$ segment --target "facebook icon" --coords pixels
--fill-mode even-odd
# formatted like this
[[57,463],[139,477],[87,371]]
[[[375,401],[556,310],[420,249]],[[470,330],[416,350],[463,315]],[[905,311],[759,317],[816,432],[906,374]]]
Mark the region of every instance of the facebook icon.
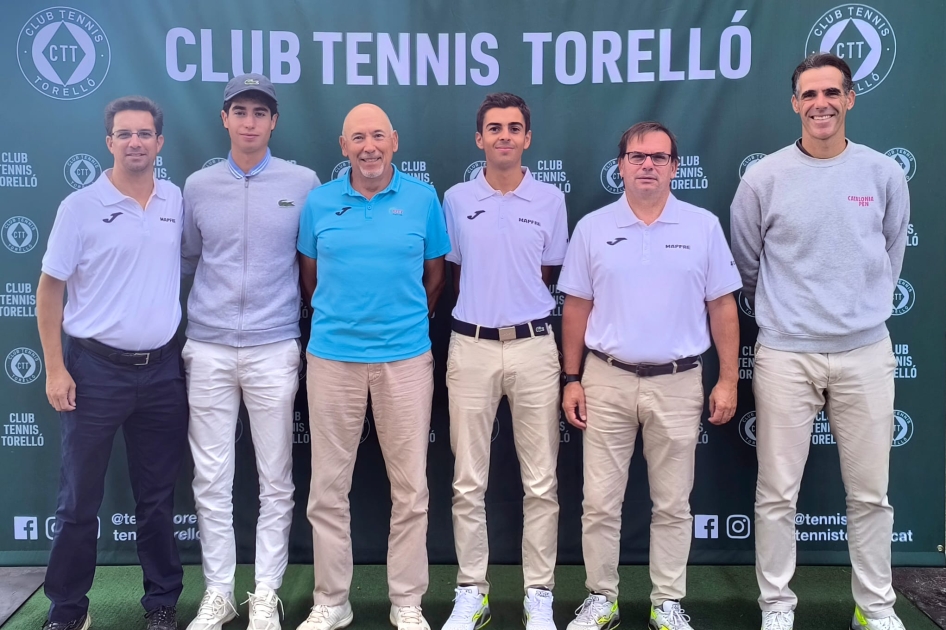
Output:
[[694,536],[698,539],[718,539],[719,535],[719,519],[717,515],[702,515],[698,514],[694,516]]
[[14,540],[38,540],[38,519],[34,517],[14,516]]

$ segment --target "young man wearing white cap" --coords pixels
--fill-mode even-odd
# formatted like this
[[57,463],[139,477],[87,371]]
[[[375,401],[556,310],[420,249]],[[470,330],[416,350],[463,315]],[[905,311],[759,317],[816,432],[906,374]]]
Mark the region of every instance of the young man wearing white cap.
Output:
[[555,303],[547,287],[553,268],[562,264],[569,240],[564,195],[557,187],[536,181],[522,162],[522,153],[531,144],[531,112],[522,98],[508,93],[488,94],[476,114],[476,145],[485,152],[486,166],[474,180],[456,185],[445,193],[444,208],[451,245],[450,260],[458,298],[453,317],[447,367],[451,445],[455,457],[453,508],[453,526],[459,567],[454,610],[442,630],[475,630],[490,621],[487,524],[485,506],[492,428],[501,397],[508,396],[524,493],[522,555],[525,594],[523,616],[527,630],[556,630],[551,610],[558,537],[557,464],[559,433],[560,362],[549,317]]
[[300,212],[308,193],[320,183],[314,171],[271,156],[268,144],[279,117],[274,85],[263,75],[247,74],[233,78],[225,88],[221,119],[232,141],[228,159],[191,175],[184,186],[183,268],[196,276],[188,301],[187,342],[183,350],[190,408],[189,439],[195,466],[193,486],[200,533],[206,592],[189,630],[218,630],[237,615],[232,589],[236,564],[232,496],[235,456],[235,431],[241,398],[247,408],[260,484],[260,510],[256,534],[255,593],[249,593],[249,630],[280,630],[278,589],[288,562],[288,539],[293,509],[292,454],[292,423],[301,354],[299,266],[295,250]]

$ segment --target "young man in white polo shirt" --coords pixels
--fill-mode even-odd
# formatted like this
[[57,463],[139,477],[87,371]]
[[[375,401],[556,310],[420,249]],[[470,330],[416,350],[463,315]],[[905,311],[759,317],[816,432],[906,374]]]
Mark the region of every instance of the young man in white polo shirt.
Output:
[[[622,504],[637,433],[641,430],[653,505],[650,548],[651,630],[693,630],[679,602],[685,596],[687,563],[691,538],[690,493],[693,485],[695,452],[704,402],[701,354],[709,348],[711,333],[719,356],[720,376],[709,397],[710,422],[717,425],[730,421],[736,407],[739,329],[736,303],[731,293],[742,285],[717,217],[709,212],[678,200],[669,193],[679,163],[676,140],[668,129],[657,122],[642,122],[626,130],[619,143],[618,164],[626,192],[617,201],[584,217],[575,228],[558,286],[566,295],[562,322],[565,381],[562,406],[569,422],[583,431],[584,483],[582,543],[589,595],[567,630],[608,630],[620,622],[617,600]],[[583,349],[590,349],[580,378]]]
[[206,591],[197,614],[187,630],[218,630],[236,615],[233,586],[236,563],[232,495],[235,460],[235,431],[241,399],[247,407],[260,485],[260,508],[256,531],[255,593],[249,593],[249,630],[280,630],[278,594],[288,561],[288,540],[293,508],[292,455],[293,407],[298,387],[298,370],[301,358],[299,266],[295,250],[300,212],[307,195],[320,182],[312,170],[271,156],[268,145],[278,117],[274,86],[264,75],[248,74],[234,77],[225,87],[222,121],[230,136],[231,150],[227,160],[191,174],[184,186],[185,217],[182,250],[186,273],[196,273],[188,301],[187,342],[182,353],[187,373],[190,410],[189,439],[194,462],[193,488],[199,524]]
[[[46,392],[50,403],[60,414],[62,460],[56,521],[59,530],[53,541],[44,586],[51,604],[44,630],[86,630],[91,626],[88,594],[95,573],[99,510],[105,490],[105,476],[115,435],[121,427],[126,447],[130,481],[136,504],[136,544],[144,578],[143,605],[150,630],[177,630],[176,605],[182,589],[183,573],[174,536],[173,491],[186,450],[187,402],[179,345],[175,337],[181,319],[180,292],[181,192],[173,183],[153,177],[154,159],[163,146],[163,113],[152,100],[136,96],[115,99],[105,109],[106,144],[116,160],[93,184],[69,195],[60,206],[50,235],[37,292],[37,319],[47,370]],[[68,337],[64,354],[61,340],[63,331]],[[67,288],[68,300],[63,308],[63,293]]]
[[447,257],[452,266],[457,295],[447,365],[451,444],[455,457],[453,512],[454,535],[459,567],[455,606],[443,630],[475,630],[489,622],[488,546],[485,507],[492,426],[501,397],[508,396],[524,493],[524,522],[522,548],[525,593],[523,619],[528,630],[553,630],[552,601],[558,534],[557,468],[560,371],[558,352],[548,318],[555,305],[547,287],[553,268],[562,264],[567,247],[567,218],[563,192],[554,186],[536,181],[520,159],[531,142],[530,111],[523,99],[510,93],[489,94],[477,112],[476,145],[485,151],[486,166],[475,180],[453,186],[444,196],[444,209],[452,248]]

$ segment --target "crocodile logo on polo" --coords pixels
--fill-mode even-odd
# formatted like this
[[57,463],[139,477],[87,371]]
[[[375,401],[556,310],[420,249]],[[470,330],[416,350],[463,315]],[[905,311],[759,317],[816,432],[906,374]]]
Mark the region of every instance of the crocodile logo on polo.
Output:
[[282,199],[278,201],[279,208],[280,207],[294,207],[295,203],[291,200],[286,199]]

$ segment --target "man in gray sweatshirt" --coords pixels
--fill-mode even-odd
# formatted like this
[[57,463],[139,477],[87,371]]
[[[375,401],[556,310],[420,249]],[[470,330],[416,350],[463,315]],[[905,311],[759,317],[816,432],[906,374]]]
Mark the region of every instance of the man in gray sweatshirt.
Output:
[[296,245],[300,213],[309,192],[320,183],[314,171],[271,156],[268,143],[278,118],[274,86],[264,75],[248,74],[233,78],[225,88],[222,121],[232,139],[228,159],[190,175],[184,186],[183,269],[196,275],[187,305],[187,342],[183,351],[190,409],[189,439],[194,462],[193,487],[198,518],[206,592],[189,630],[219,630],[236,615],[233,585],[236,562],[232,497],[236,425],[241,398],[247,407],[260,484],[260,510],[256,535],[255,592],[249,594],[249,630],[280,630],[277,595],[288,560],[288,539],[293,509],[292,456],[292,423],[301,354],[299,321],[301,301]]
[[909,195],[903,172],[892,159],[845,138],[845,115],[854,106],[851,71],[846,62],[830,53],[810,55],[794,70],[792,105],[802,122],[801,140],[763,159],[744,175],[731,206],[732,250],[743,279],[743,290],[755,310],[759,330],[753,379],[759,473],[755,509],[757,570],[764,630],[791,630],[797,598],[788,585],[795,568],[794,516],[815,415],[824,407],[837,442],[847,498],[848,540],[853,572],[852,589],[856,606],[851,627],[856,630],[903,630],[903,625],[892,609],[896,598],[891,583],[891,538],[894,512],[887,500],[889,457],[893,427],[895,359],[885,322],[891,314],[893,293],[902,267],[909,217]]

